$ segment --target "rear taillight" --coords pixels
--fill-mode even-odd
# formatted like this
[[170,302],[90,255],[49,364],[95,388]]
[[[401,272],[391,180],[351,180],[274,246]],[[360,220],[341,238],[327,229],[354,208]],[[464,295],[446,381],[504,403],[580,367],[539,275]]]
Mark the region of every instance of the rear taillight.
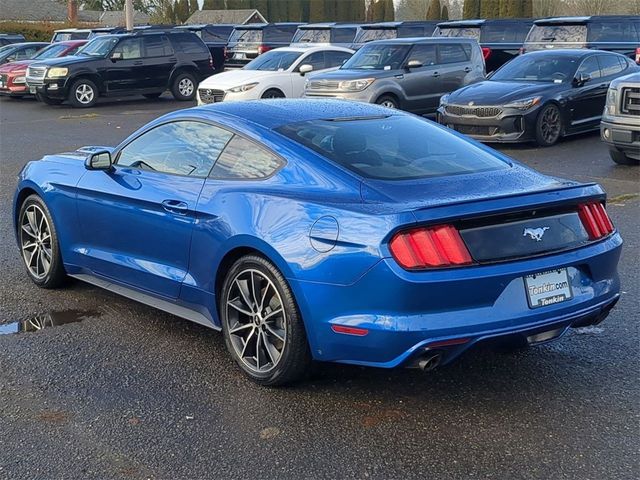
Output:
[[583,204],[578,207],[579,216],[588,234],[590,240],[594,240],[599,239],[608,235],[614,231],[614,227],[602,203],[597,202],[595,203]]
[[637,47],[635,50],[635,62],[638,64],[640,64],[640,47]]
[[404,269],[416,269],[437,268],[467,265],[473,261],[466,246],[456,228],[449,225],[414,229],[398,233],[392,239],[389,245],[391,253],[395,259]]
[[491,53],[491,49],[487,47],[482,47],[482,51],[483,57],[485,61],[490,57]]
[[526,49],[524,47],[520,47],[519,52],[520,56],[521,55],[526,53]]
[[261,54],[262,54],[272,49],[271,48],[271,47],[264,45],[260,45],[258,48],[258,53]]

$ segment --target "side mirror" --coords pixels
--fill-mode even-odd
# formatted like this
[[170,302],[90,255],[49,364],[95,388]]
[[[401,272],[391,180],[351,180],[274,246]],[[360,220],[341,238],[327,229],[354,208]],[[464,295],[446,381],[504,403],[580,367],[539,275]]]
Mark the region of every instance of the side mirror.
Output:
[[95,170],[110,171],[112,168],[112,161],[111,154],[108,150],[103,150],[92,153],[88,156],[85,161],[85,168],[89,170]]
[[423,64],[421,61],[417,60],[411,60],[407,63],[406,68],[408,69],[412,69],[419,68],[423,66]]
[[313,71],[313,66],[309,64],[304,64],[299,67],[299,71],[302,76]]
[[574,83],[578,86],[582,86],[586,83],[591,80],[591,76],[588,74],[584,73],[580,73],[577,77],[574,78]]
[[122,52],[115,52],[113,53],[112,53],[111,57],[110,57],[112,61],[121,60],[123,59],[123,55]]

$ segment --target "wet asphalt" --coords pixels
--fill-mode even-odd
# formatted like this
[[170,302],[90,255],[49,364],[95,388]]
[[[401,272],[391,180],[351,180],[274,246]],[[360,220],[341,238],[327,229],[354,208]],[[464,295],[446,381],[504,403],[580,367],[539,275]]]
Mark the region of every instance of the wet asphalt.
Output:
[[[595,133],[573,137],[548,150],[530,146],[498,147],[502,151],[548,174],[601,183],[610,194],[609,213],[626,241],[620,268],[623,291],[621,301],[606,321],[599,326],[572,331],[559,341],[514,354],[475,349],[455,364],[427,374],[411,370],[381,370],[329,364],[317,365],[310,379],[294,387],[279,389],[260,388],[244,378],[227,355],[220,334],[79,282],[71,282],[64,290],[40,291],[26,278],[13,237],[10,210],[17,173],[29,159],[90,144],[113,145],[148,121],[168,111],[189,106],[164,97],[157,101],[138,99],[102,103],[90,110],[75,110],[65,106],[48,107],[31,100],[0,99],[0,320],[1,327],[0,350],[0,478],[17,479],[95,478],[100,479],[350,478],[628,479],[640,478],[639,288],[640,278],[640,168],[615,166]],[[34,322],[48,328],[32,332]]]

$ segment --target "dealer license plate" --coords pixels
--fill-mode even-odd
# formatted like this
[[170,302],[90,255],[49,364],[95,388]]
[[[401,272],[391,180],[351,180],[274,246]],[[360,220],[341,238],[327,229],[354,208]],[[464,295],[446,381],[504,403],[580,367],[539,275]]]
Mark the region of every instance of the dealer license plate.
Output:
[[531,275],[525,276],[524,279],[528,302],[530,308],[536,308],[550,305],[570,300],[573,296],[569,280],[567,269],[563,268]]
[[244,53],[235,53],[233,56],[234,59],[246,59],[246,54]]

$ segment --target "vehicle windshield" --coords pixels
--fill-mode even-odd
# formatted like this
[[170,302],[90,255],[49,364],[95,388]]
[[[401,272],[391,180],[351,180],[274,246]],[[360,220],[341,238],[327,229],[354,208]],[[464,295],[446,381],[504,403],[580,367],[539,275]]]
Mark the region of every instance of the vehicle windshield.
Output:
[[53,44],[50,46],[45,48],[36,54],[32,59],[36,59],[40,60],[43,59],[56,58],[65,51],[68,47],[67,45]]
[[246,70],[275,71],[283,71],[289,69],[294,62],[302,55],[302,52],[272,50],[261,55],[247,64],[244,68]]
[[299,29],[296,33],[293,38],[292,43],[330,43],[331,30],[327,28],[324,29]]
[[385,116],[355,119],[313,120],[283,126],[277,129],[282,134],[341,166],[363,177],[384,180],[406,180],[466,174],[508,168],[508,164],[486,151],[438,126],[417,117],[403,116]]
[[584,43],[587,39],[587,29],[585,25],[534,25],[527,37],[526,42],[543,42],[547,43],[558,42],[571,42]]
[[579,60],[565,55],[545,55],[545,57],[535,54],[517,56],[498,70],[495,73],[490,79],[492,81],[527,81],[538,82],[561,83],[570,82],[573,78],[579,62]]
[[355,43],[366,43],[371,41],[397,38],[397,30],[394,28],[367,28],[361,30],[360,34],[356,35]]
[[400,68],[411,47],[408,45],[396,44],[398,45],[373,45],[365,46],[355,53],[340,69],[373,70],[394,70]]
[[10,44],[2,47],[0,47],[0,55],[2,55],[15,48],[15,46],[11,44]]
[[77,55],[81,55],[99,57],[104,57],[109,54],[109,53],[118,42],[118,38],[112,37],[96,37],[88,43],[77,52]]
[[229,39],[229,43],[233,43],[235,42],[242,43],[257,42],[261,42],[262,38],[262,31],[257,29],[235,29],[231,35]]
[[436,32],[434,32],[434,36],[447,37],[456,37],[471,38],[479,40],[481,31],[480,27],[438,27]]

